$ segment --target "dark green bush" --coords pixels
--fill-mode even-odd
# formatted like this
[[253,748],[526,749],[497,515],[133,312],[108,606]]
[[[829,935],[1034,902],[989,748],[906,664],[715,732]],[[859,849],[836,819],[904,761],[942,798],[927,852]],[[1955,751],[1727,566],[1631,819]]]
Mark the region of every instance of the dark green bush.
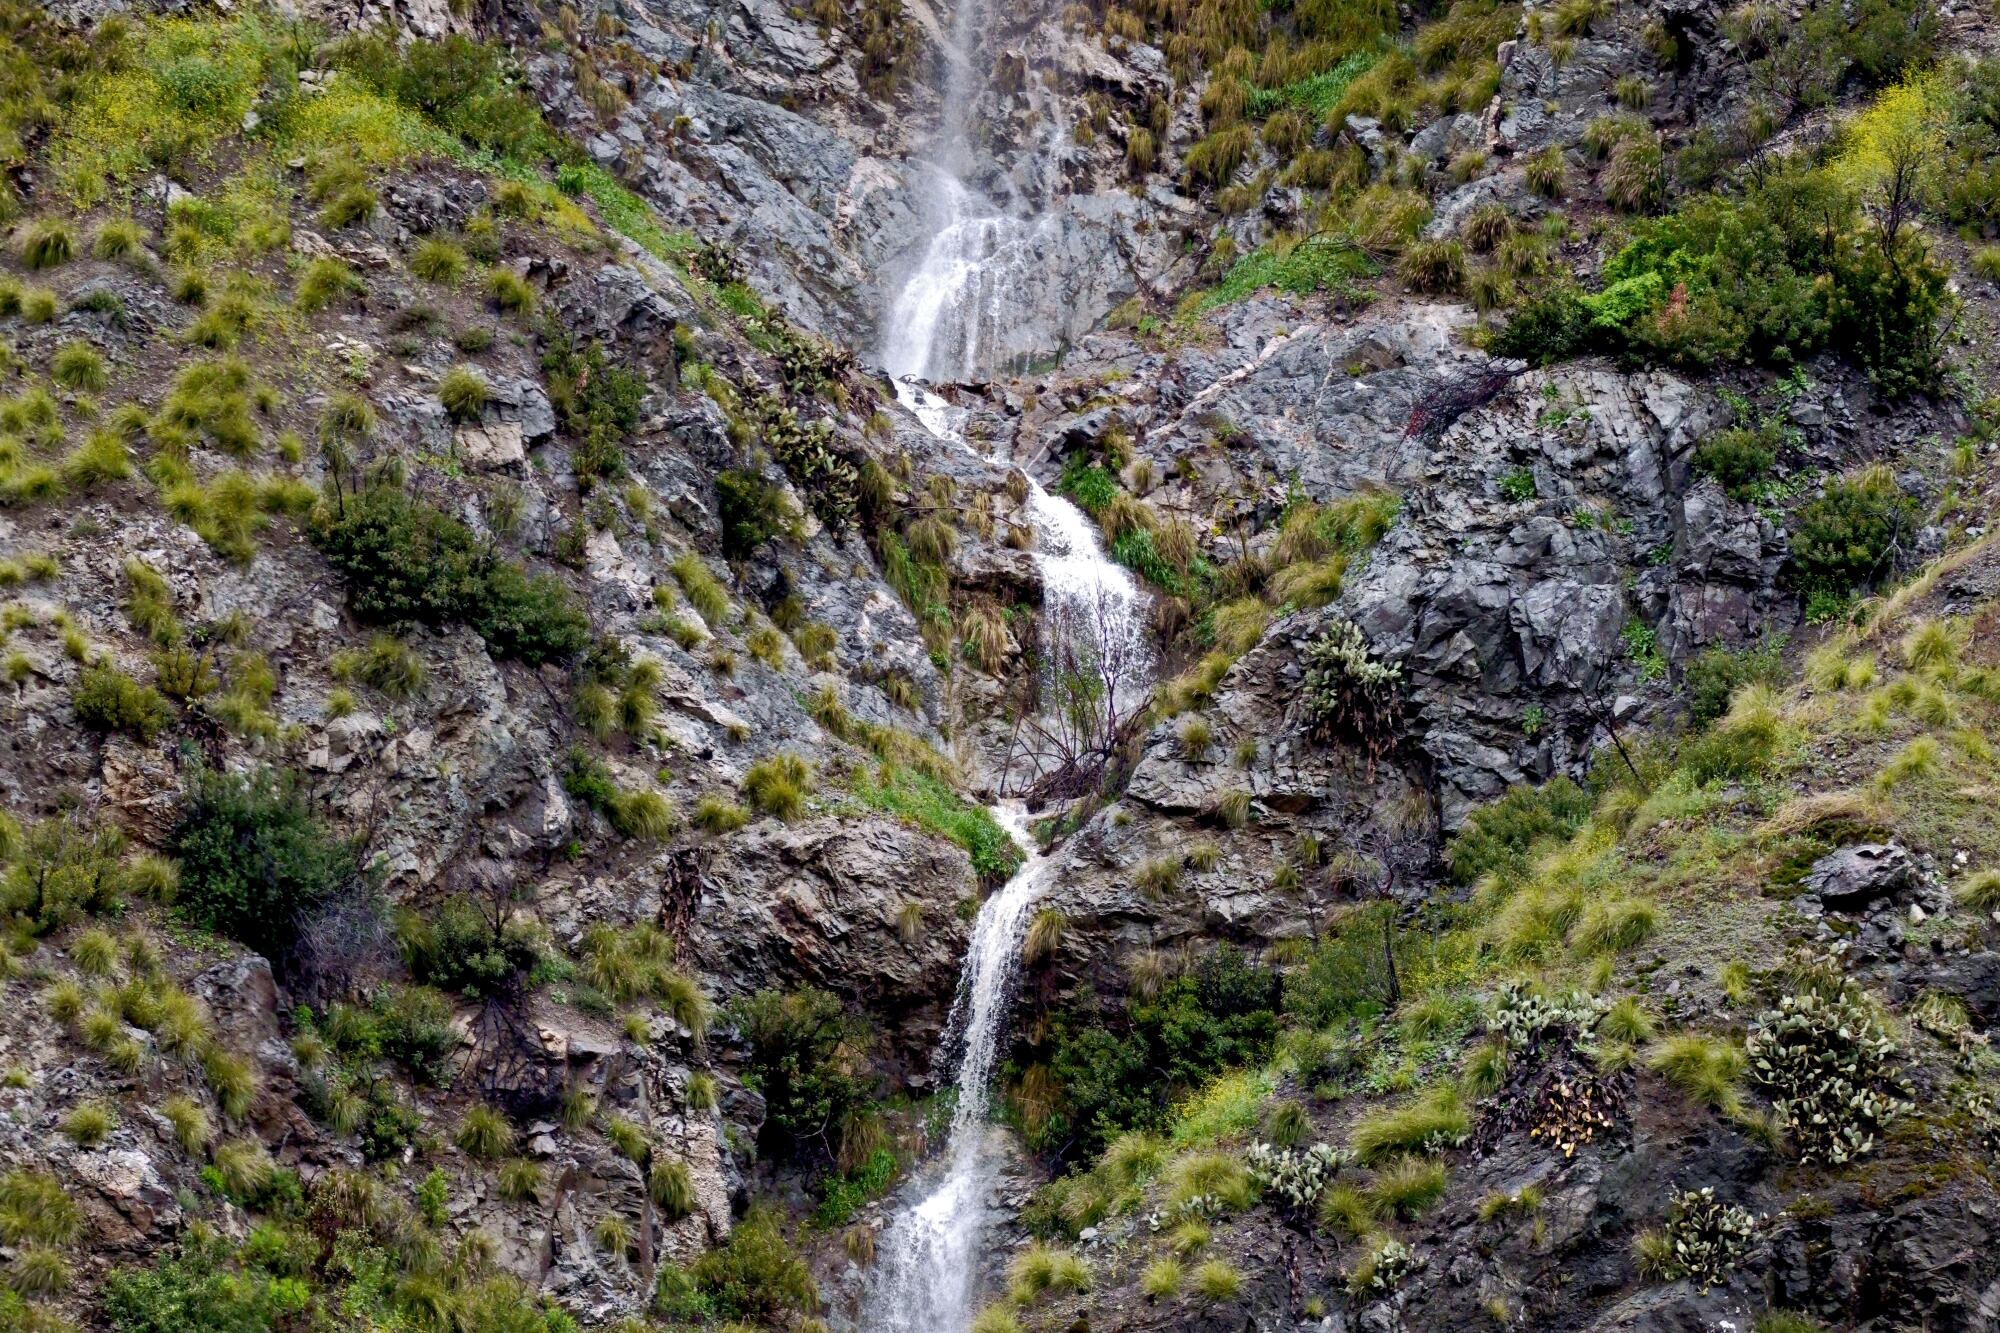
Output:
[[104,1284],[104,1311],[116,1333],[184,1333],[198,1329],[206,1333],[266,1333],[292,1325],[311,1304],[311,1287],[299,1278],[274,1276],[257,1268],[235,1264],[227,1243],[212,1233],[188,1239],[173,1255],[164,1255],[150,1268],[115,1269]]
[[85,667],[73,689],[72,702],[78,721],[94,731],[124,733],[142,741],[150,741],[171,718],[170,710],[163,696],[155,688],[141,684],[108,665]]
[[377,623],[470,624],[498,658],[517,658],[533,665],[574,656],[588,641],[588,620],[567,589],[550,575],[528,576],[519,566],[481,543],[464,524],[396,487],[377,484],[345,497],[341,504],[322,504],[310,527],[314,541],[348,582],[350,606],[361,619]]
[[1731,695],[1742,685],[1756,683],[1776,685],[1784,679],[1783,644],[1782,639],[1771,639],[1757,645],[1738,650],[1716,647],[1708,648],[1690,660],[1686,668],[1686,688],[1692,720],[1698,726],[1704,726],[1726,713]]
[[357,881],[358,863],[355,847],[326,829],[310,806],[299,780],[265,767],[248,776],[197,769],[190,776],[170,846],[181,863],[178,907],[194,923],[237,939],[271,957],[281,958],[292,946],[301,917]]
[[1159,1127],[1167,1122],[1176,1095],[1198,1088],[1224,1069],[1261,1063],[1269,1055],[1277,1030],[1280,981],[1276,972],[1250,963],[1240,951],[1226,945],[1205,955],[1193,968],[1167,981],[1153,999],[1130,999],[1123,1014],[1092,1014],[1088,1008],[1058,1016],[1047,1064],[1061,1092],[1056,1109],[1029,1135],[1032,1147],[1061,1157],[1089,1156],[1126,1129]]
[[1743,502],[1752,499],[1776,460],[1782,436],[1774,420],[1759,427],[1735,427],[1718,432],[1697,446],[1692,460],[1696,469],[1715,477],[1730,497]]
[[412,976],[426,985],[476,996],[506,993],[543,961],[542,945],[534,933],[507,916],[496,930],[492,914],[481,904],[463,896],[449,898],[426,912],[406,908],[396,919],[398,944]]
[[1499,800],[1475,809],[1447,846],[1447,861],[1453,881],[1467,885],[1489,872],[1508,872],[1523,869],[1535,847],[1545,842],[1568,838],[1588,817],[1595,802],[1589,793],[1568,778],[1558,778],[1540,787],[1524,784],[1513,787]]
[[543,365],[549,396],[563,430],[573,443],[575,472],[583,488],[600,479],[615,479],[625,472],[623,446],[638,426],[647,384],[641,375],[610,360],[605,348],[597,342],[580,348],[559,324],[551,320],[544,330]]
[[783,528],[785,516],[781,493],[754,472],[731,469],[719,473],[716,478],[724,557],[734,560],[744,558]]
[[805,988],[789,992],[766,988],[735,1003],[730,1014],[752,1047],[744,1081],[766,1099],[766,1119],[759,1135],[759,1151],[769,1159],[822,1165],[833,1160],[845,1131],[869,1108],[874,1081],[866,1059],[871,1036],[862,1021],[848,1014],[838,997],[824,990]]
[[1497,356],[1524,360],[1533,365],[1548,365],[1580,354],[1588,348],[1591,331],[1591,314],[1580,292],[1569,285],[1558,285],[1516,310],[1506,325],[1494,333],[1489,349]]
[[770,1207],[756,1207],[739,1222],[724,1243],[705,1252],[687,1270],[670,1263],[661,1269],[656,1290],[656,1310],[670,1320],[706,1319],[712,1316],[730,1320],[753,1320],[765,1326],[792,1326],[791,1316],[811,1313],[819,1307],[819,1292],[810,1270],[786,1236],[780,1215]]
[[1897,547],[1908,542],[1920,523],[1916,502],[1903,493],[1887,470],[1875,469],[1854,480],[1837,479],[1828,484],[1823,494],[1801,508],[1791,519],[1791,581],[1800,592],[1843,596],[1873,584],[1892,571]]
[[1938,389],[1945,367],[1943,344],[1950,323],[1945,317],[1953,303],[1949,272],[1932,257],[1925,240],[1908,232],[1892,247],[1885,246],[1874,231],[1851,233],[1837,250],[1832,318],[1835,344],[1866,367],[1875,386],[1891,399]]

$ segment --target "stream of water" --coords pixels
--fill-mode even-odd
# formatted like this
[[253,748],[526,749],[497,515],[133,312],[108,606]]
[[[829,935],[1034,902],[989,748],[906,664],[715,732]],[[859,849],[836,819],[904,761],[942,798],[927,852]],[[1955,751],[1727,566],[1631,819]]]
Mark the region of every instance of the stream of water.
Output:
[[[1038,905],[1052,888],[1053,862],[1037,853],[1022,805],[1001,801],[991,812],[1030,853],[1012,878],[984,901],[975,921],[936,1068],[955,1068],[956,1101],[944,1148],[904,1188],[902,1205],[878,1244],[878,1263],[858,1324],[863,1333],[964,1333],[977,1313],[987,1237],[996,1218],[995,1195],[1007,1156],[1006,1131],[990,1120],[992,1075],[1001,1054],[1025,936]],[[1019,300],[1025,266],[1033,264],[1043,223],[1037,215],[999,208],[963,182],[972,152],[963,121],[977,91],[971,84],[984,12],[979,0],[963,0],[953,20],[945,121],[929,168],[935,182],[933,239],[891,306],[882,357],[902,400],[935,436],[970,449],[958,409],[917,382],[923,379],[972,379],[1008,355],[1010,302]],[[1112,684],[1113,704],[1145,688],[1144,595],[1131,573],[1107,558],[1092,522],[1067,500],[1050,494],[1031,478],[1022,514],[1034,531],[1034,556],[1043,585],[1042,637],[1087,636],[1078,657],[1122,664]]]

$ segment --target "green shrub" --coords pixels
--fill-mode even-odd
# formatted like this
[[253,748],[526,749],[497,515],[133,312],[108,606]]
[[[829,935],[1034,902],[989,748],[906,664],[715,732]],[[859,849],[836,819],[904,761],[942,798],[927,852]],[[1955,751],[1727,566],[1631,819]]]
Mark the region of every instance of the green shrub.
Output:
[[378,623],[469,624],[498,658],[514,657],[533,665],[573,657],[588,640],[588,620],[567,589],[550,575],[528,576],[519,566],[483,547],[465,525],[398,488],[381,484],[347,496],[338,505],[323,504],[314,516],[310,534],[332,566],[348,580],[350,606],[361,619]]
[[541,962],[545,954],[539,935],[512,915],[496,926],[480,905],[467,897],[453,896],[422,912],[405,908],[396,919],[396,937],[406,966],[417,980],[426,985],[474,995],[503,994]]
[[790,1325],[790,1315],[809,1313],[819,1307],[819,1291],[809,1268],[786,1238],[777,1211],[759,1206],[744,1216],[724,1243],[708,1250],[697,1259],[685,1278],[663,1272],[659,1286],[668,1317],[673,1317],[672,1296],[687,1287],[705,1297],[708,1308],[723,1318],[754,1320],[765,1326]]
[[1225,946],[1206,953],[1194,967],[1164,981],[1151,998],[1128,998],[1123,1012],[1106,1015],[1084,1008],[1058,1013],[1053,1023],[1046,1064],[1061,1094],[1047,1118],[1028,1135],[1032,1147],[1063,1153],[1090,1154],[1125,1130],[1163,1128],[1169,1122],[1175,1097],[1203,1087],[1218,1073],[1231,1067],[1259,1064],[1269,1057],[1276,1036],[1280,978],[1273,972],[1250,963],[1239,950]]
[[1446,854],[1453,881],[1469,885],[1487,873],[1517,874],[1525,870],[1536,848],[1567,839],[1589,816],[1594,803],[1590,795],[1570,779],[1560,777],[1540,787],[1524,784],[1512,788],[1500,800],[1475,808],[1448,845]]
[[258,1265],[235,1266],[226,1242],[211,1232],[192,1236],[173,1254],[162,1254],[150,1268],[115,1268],[103,1286],[104,1309],[116,1333],[184,1333],[195,1328],[219,1333],[265,1333],[306,1317],[312,1289],[297,1276],[281,1276]]
[[327,831],[314,813],[297,778],[264,767],[250,776],[197,769],[190,775],[170,846],[180,862],[179,910],[198,925],[231,936],[273,958],[282,958],[294,939],[301,916],[353,883],[358,870],[354,847]]
[[1833,343],[1866,367],[1876,388],[1891,399],[1934,390],[1941,384],[1946,364],[1944,342],[1950,321],[1944,318],[1954,302],[1949,271],[1933,257],[1923,237],[1906,232],[1891,250],[1872,232],[1856,232],[1835,249],[1832,313]]
[[730,469],[717,474],[716,480],[724,557],[733,560],[744,559],[766,541],[784,529],[786,516],[782,492],[752,471]]
[[1708,648],[1688,661],[1685,672],[1685,684],[1692,721],[1698,726],[1706,726],[1726,713],[1731,698],[1740,687],[1753,684],[1776,686],[1784,680],[1783,640],[1774,638],[1736,651],[1721,647]]
[[822,1165],[836,1159],[845,1129],[869,1109],[874,1081],[866,1060],[871,1037],[863,1022],[847,1013],[838,998],[826,991],[809,988],[788,992],[767,988],[737,1002],[729,1012],[751,1048],[744,1081],[766,1099],[767,1116],[758,1138],[759,1151],[769,1159]]
[[1752,500],[1776,460],[1782,437],[1774,420],[1759,428],[1737,427],[1722,431],[1705,439],[1695,450],[1692,461],[1695,468],[1714,477],[1731,498],[1741,501]]
[[92,666],[84,669],[73,690],[72,703],[79,723],[95,731],[124,733],[142,741],[150,741],[171,719],[171,712],[164,698],[153,687],[142,685],[110,666]]
[[1886,468],[1875,468],[1853,480],[1837,479],[1828,484],[1822,495],[1805,505],[1792,517],[1790,575],[1794,586],[1802,591],[1845,595],[1877,583],[1893,571],[1895,553],[1912,540],[1921,519],[1916,502],[1902,491]]
[[[639,424],[647,385],[642,375],[614,360],[602,343],[579,346],[560,326],[550,321],[543,331],[542,366],[551,402],[563,433],[573,442],[573,465],[583,489],[595,481],[614,479],[625,474],[623,448]],[[773,452],[782,455],[773,440]]]
[[546,135],[534,100],[516,83],[505,48],[456,34],[434,41],[414,41],[400,47],[388,36],[373,34],[346,38],[328,49],[329,63],[382,94],[406,105],[469,143],[504,156],[520,154],[533,148]]

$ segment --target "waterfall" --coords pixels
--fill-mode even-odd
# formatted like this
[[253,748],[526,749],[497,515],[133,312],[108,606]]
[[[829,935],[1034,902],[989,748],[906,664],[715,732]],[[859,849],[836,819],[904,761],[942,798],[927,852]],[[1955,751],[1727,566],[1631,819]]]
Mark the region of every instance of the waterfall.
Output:
[[[993,60],[976,56],[984,32],[995,25],[984,0],[960,0],[950,23],[940,132],[929,157],[931,240],[889,307],[880,357],[904,404],[939,438],[970,449],[960,410],[916,381],[969,380],[1032,351],[1024,332],[1045,247],[1066,127],[1058,106],[1038,105],[1037,118],[1046,128],[1031,207],[1013,190],[1005,207],[967,183],[975,155],[969,133]],[[983,902],[976,919],[935,1068],[947,1068],[956,1055],[956,1101],[944,1149],[905,1186],[901,1205],[878,1245],[879,1265],[862,1303],[861,1333],[964,1333],[976,1313],[985,1240],[995,1213],[994,1195],[1006,1154],[1003,1129],[990,1122],[990,1090],[1030,919],[1051,886],[1052,862],[1032,851],[1011,879]],[[1069,501],[1048,493],[1031,478],[1022,513],[1035,535],[1034,557],[1043,583],[1043,642],[1056,648],[1051,659],[1097,667],[1113,717],[1137,702],[1145,687],[1144,597],[1131,572],[1107,559],[1093,524]],[[991,812],[1018,842],[1033,849],[1023,806],[1002,801]],[[1028,79],[1031,99],[1046,94],[1038,79]]]
[[[878,1245],[879,1264],[858,1326],[863,1333],[963,1333],[975,1315],[984,1239],[994,1218],[993,1196],[1005,1156],[1004,1131],[989,1123],[991,1079],[1000,1053],[1024,936],[1035,908],[1052,886],[1053,862],[1032,851],[1010,880],[984,902],[976,918],[937,1064],[943,1068],[956,1052],[956,1101],[944,1149],[905,1190],[906,1199]],[[1123,689],[1144,690],[1143,594],[1130,572],[1106,558],[1089,521],[1075,506],[1032,483],[1024,509],[1036,536],[1035,559],[1044,584],[1044,618],[1050,634],[1085,635],[1087,651],[1100,659],[1116,656],[1130,666]],[[958,409],[912,382],[899,380],[899,397],[935,436],[965,445]],[[1025,847],[1035,848],[1024,807],[1015,801],[991,806],[995,818]]]

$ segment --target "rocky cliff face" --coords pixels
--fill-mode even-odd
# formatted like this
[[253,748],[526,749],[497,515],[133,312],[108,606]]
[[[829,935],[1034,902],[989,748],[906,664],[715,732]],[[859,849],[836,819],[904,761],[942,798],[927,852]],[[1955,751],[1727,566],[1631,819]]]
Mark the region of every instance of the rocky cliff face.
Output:
[[[1027,794],[1057,867],[1028,936],[999,1096],[1019,1158],[1003,1179],[982,1329],[1985,1328],[2000,1324],[1993,1187],[1995,576],[1990,526],[1990,259],[1951,234],[1987,228],[1984,66],[1919,71],[1988,43],[1983,17],[1894,6],[1781,14],[1672,4],[1333,16],[1218,5],[941,10],[883,0],[801,9],[746,3],[309,7],[302,17],[17,6],[0,112],[13,218],[1,266],[0,571],[7,720],[0,858],[10,928],[0,1200],[8,1327],[857,1327],[877,1237],[944,1120],[947,1028],[973,912],[1019,857],[982,802]],[[955,174],[1018,229],[976,376],[939,386],[958,433],[934,434],[871,369],[939,221],[941,124],[970,128]],[[1114,724],[1040,612],[1028,478],[1073,497],[1152,595],[1149,707]],[[1880,164],[1908,151],[1910,253]]]

